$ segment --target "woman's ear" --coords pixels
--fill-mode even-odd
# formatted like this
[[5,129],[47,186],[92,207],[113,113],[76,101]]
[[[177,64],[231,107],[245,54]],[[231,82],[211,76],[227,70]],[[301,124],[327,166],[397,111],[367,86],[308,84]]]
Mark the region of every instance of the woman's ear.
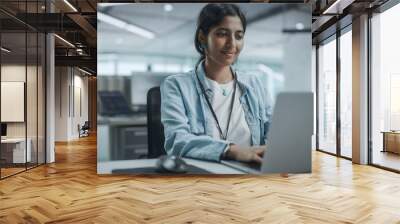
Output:
[[202,31],[200,30],[198,34],[198,39],[202,47],[203,48],[205,49],[207,45],[207,42],[206,37]]

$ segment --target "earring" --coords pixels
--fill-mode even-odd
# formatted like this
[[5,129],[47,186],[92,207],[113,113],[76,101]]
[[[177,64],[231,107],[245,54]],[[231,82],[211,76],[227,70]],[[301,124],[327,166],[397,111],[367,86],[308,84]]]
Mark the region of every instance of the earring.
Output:
[[207,47],[207,45],[203,43],[202,42],[200,46],[201,48],[201,49],[205,50]]

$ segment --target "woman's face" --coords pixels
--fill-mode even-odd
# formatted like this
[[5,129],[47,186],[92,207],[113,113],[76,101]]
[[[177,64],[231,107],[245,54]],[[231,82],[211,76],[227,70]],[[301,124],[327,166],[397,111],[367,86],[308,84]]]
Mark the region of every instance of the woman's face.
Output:
[[220,24],[210,29],[209,33],[207,37],[207,48],[206,55],[208,59],[222,66],[227,66],[233,64],[239,55],[243,47],[244,43],[244,33],[242,23],[238,16],[226,16]]

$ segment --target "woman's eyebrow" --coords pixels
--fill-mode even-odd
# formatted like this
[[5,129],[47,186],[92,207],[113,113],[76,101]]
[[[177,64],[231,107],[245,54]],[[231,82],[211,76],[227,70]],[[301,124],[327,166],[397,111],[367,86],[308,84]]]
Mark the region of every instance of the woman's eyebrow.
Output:
[[221,27],[216,30],[220,31],[231,31],[227,28]]
[[[220,31],[231,31],[229,28],[221,27],[216,30]],[[244,32],[241,28],[240,30],[236,30],[235,32],[239,32],[244,33]]]

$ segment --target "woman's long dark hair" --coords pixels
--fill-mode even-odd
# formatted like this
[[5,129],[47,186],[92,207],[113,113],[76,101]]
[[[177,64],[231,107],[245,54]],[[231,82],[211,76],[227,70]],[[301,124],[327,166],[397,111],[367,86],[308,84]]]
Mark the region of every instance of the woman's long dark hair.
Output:
[[210,3],[205,6],[201,11],[198,17],[197,24],[197,28],[195,33],[194,42],[196,50],[200,54],[200,58],[197,63],[196,66],[205,58],[205,48],[202,44],[198,38],[200,31],[206,36],[208,35],[210,30],[215,26],[216,26],[222,22],[225,16],[237,16],[240,18],[243,28],[243,30],[245,33],[247,22],[244,14],[237,5],[233,4],[215,3]]

